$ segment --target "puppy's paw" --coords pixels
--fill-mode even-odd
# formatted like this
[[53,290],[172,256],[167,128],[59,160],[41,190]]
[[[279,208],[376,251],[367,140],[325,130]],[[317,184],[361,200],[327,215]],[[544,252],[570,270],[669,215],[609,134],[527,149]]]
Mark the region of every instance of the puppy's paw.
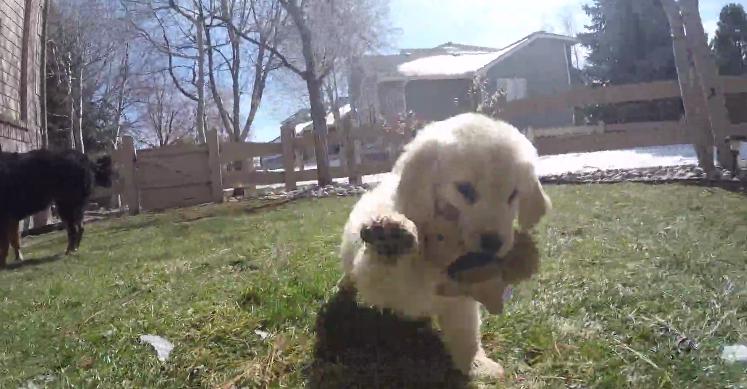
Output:
[[472,367],[470,371],[470,376],[477,379],[489,381],[502,380],[505,374],[503,367],[498,363],[484,355],[477,355],[472,363]]
[[360,233],[361,239],[367,244],[374,249],[377,254],[382,257],[392,259],[397,256],[410,253],[414,250],[417,244],[417,233],[414,224],[403,216],[382,216],[375,219],[363,226]]

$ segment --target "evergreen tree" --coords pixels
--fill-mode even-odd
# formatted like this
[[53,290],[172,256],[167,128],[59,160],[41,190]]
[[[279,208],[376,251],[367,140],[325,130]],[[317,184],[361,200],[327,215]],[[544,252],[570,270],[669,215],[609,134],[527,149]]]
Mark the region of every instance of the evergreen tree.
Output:
[[579,41],[590,50],[585,71],[593,80],[603,83],[621,84],[677,78],[673,54],[671,35],[666,15],[659,0],[595,0],[592,4],[584,6],[584,10],[592,21],[591,25],[586,26],[587,32],[579,34]]
[[720,74],[725,75],[741,75],[747,73],[747,15],[742,4],[728,4],[721,11],[717,30],[714,38],[711,43],[716,59]]
[[[594,0],[591,4],[585,5],[583,9],[591,19],[591,24],[586,26],[587,31],[578,35],[579,42],[589,50],[584,72],[594,83],[615,85],[677,79],[677,75],[673,52],[671,34],[666,14],[659,0]],[[605,106],[593,107],[587,110],[588,119],[593,122],[602,121],[609,123],[632,121],[663,120],[677,120],[682,112],[681,103],[678,99],[654,102],[617,104],[613,107]]]

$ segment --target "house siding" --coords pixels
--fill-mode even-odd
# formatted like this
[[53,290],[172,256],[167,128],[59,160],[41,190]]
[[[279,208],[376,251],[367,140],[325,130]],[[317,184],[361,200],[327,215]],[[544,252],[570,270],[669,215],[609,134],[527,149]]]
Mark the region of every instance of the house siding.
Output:
[[[558,94],[571,88],[569,76],[568,42],[554,39],[537,39],[487,70],[486,77],[493,86],[498,78],[523,78],[527,80],[527,98]],[[533,127],[550,127],[571,125],[573,121],[573,110],[567,109],[548,113],[512,119],[511,123],[520,128]]]
[[41,86],[40,79],[42,40],[42,27],[41,22],[42,0],[0,0],[0,145],[3,151],[25,151],[40,147],[40,135],[41,115],[40,98]]
[[412,111],[417,119],[438,121],[443,120],[461,113],[468,112],[472,110],[471,96],[469,92],[472,84],[472,80],[460,79],[450,79],[446,80],[418,80],[410,81],[406,84],[405,91],[408,111]]

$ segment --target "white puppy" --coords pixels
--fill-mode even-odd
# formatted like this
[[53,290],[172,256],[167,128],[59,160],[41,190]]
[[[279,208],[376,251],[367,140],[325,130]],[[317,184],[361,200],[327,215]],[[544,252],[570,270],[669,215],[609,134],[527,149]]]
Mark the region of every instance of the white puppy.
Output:
[[502,366],[487,357],[481,345],[479,303],[467,296],[447,297],[438,295],[437,288],[446,280],[445,267],[459,257],[467,253],[480,253],[502,257],[512,249],[514,236],[513,225],[517,216],[521,229],[528,229],[537,223],[551,205],[535,174],[534,165],[537,154],[532,144],[514,127],[478,114],[463,114],[444,121],[427,125],[407,146],[395,165],[391,174],[373,190],[362,197],[351,212],[343,233],[341,252],[345,275],[340,286],[357,292],[365,302],[381,308],[389,308],[404,316],[413,318],[436,317],[442,332],[442,338],[455,366],[466,374],[486,378],[497,378],[503,375]]

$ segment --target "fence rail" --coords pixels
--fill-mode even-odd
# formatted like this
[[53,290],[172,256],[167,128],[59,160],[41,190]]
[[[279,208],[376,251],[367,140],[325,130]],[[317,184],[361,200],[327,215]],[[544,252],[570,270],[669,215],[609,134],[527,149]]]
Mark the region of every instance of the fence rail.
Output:
[[680,90],[676,81],[660,81],[651,83],[596,87],[580,87],[558,94],[511,101],[506,103],[501,112],[501,116],[506,119],[533,114],[539,114],[545,111],[554,111],[569,108],[593,105],[616,104],[630,102],[659,100],[680,97]]
[[[210,131],[207,143],[202,145],[176,145],[147,150],[135,150],[133,138],[124,136],[121,148],[113,153],[113,159],[118,170],[119,181],[111,190],[97,190],[96,197],[119,194],[131,213],[138,213],[141,209],[154,210],[211,202],[222,202],[224,190],[240,187],[251,187],[284,184],[287,189],[294,189],[298,182],[317,180],[317,169],[296,170],[298,156],[305,150],[313,150],[313,138],[310,134],[295,136],[292,128],[283,128],[282,143],[241,143],[219,140],[216,131]],[[395,158],[407,140],[407,135],[386,130],[378,126],[351,129],[349,138],[343,133],[330,133],[328,144],[352,149],[352,162],[343,161],[339,167],[330,167],[332,178],[347,178],[354,182],[362,175],[382,173],[389,171]],[[234,162],[252,161],[258,157],[280,156],[284,170],[256,170],[252,164],[242,163],[240,169]],[[362,145],[374,142],[387,152],[386,161],[367,161],[361,149]],[[340,152],[340,158],[346,153]]]

